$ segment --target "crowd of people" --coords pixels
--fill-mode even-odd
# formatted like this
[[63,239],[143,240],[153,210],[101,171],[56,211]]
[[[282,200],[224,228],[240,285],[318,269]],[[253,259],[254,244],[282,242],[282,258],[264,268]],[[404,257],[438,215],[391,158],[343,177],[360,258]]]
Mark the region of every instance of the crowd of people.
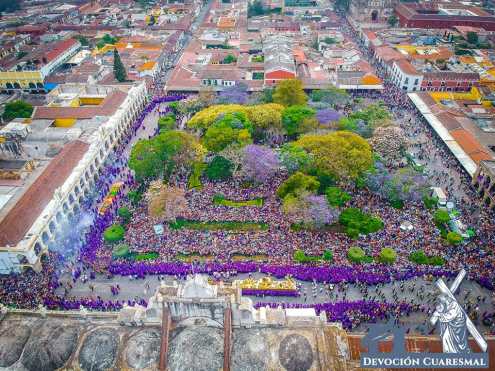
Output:
[[[372,61],[372,56],[363,52],[384,80],[384,92],[360,92],[355,94],[370,100],[382,99],[390,109],[396,122],[403,128],[411,143],[411,149],[419,159],[431,164],[438,163],[438,168],[430,169],[430,180],[446,189],[466,223],[475,228],[476,236],[462,246],[445,248],[433,222],[431,212],[419,203],[410,202],[402,209],[395,209],[377,195],[365,189],[352,189],[352,198],[345,207],[355,207],[382,218],[384,229],[353,241],[339,230],[293,230],[290,222],[283,213],[275,192],[284,178],[280,174],[266,183],[245,188],[228,183],[205,182],[201,190],[188,190],[185,196],[190,207],[180,216],[189,220],[212,221],[254,221],[268,224],[268,229],[236,233],[218,230],[202,231],[184,228],[172,229],[164,222],[164,234],[157,234],[154,228],[156,221],[148,216],[146,205],[130,206],[133,216],[127,227],[125,241],[133,252],[159,252],[159,258],[146,262],[134,262],[126,260],[112,260],[112,251],[103,243],[102,232],[115,221],[118,207],[126,203],[125,192],[136,184],[126,164],[130,145],[145,132],[145,119],[167,112],[162,104],[184,98],[173,96],[156,99],[145,108],[116,152],[115,158],[102,173],[96,186],[98,194],[83,205],[83,209],[93,216],[93,222],[86,234],[79,258],[69,269],[71,280],[60,282],[60,266],[64,265],[63,256],[48,254],[41,273],[32,272],[0,278],[0,300],[3,304],[36,309],[41,303],[51,309],[78,309],[82,306],[95,310],[119,310],[125,302],[145,304],[144,299],[104,301],[94,290],[95,274],[130,276],[141,279],[149,275],[173,275],[179,278],[192,273],[221,274],[226,278],[242,273],[258,272],[280,278],[290,275],[299,280],[337,286],[337,292],[346,292],[345,285],[354,284],[360,291],[364,300],[353,301],[336,295],[334,301],[314,304],[290,303],[261,303],[257,305],[302,307],[313,306],[317,312],[325,311],[330,321],[341,321],[346,328],[354,328],[365,322],[387,317],[392,313],[396,317],[407,316],[416,311],[429,312],[433,297],[416,290],[409,300],[404,298],[405,286],[395,287],[389,303],[379,287],[395,281],[408,282],[418,278],[451,277],[463,267],[467,270],[470,278],[475,279],[484,287],[493,290],[494,274],[495,225],[491,214],[481,208],[475,193],[469,186],[470,180],[450,153],[431,130],[404,93],[387,81],[386,71]],[[397,253],[397,261],[391,266],[372,264],[355,266],[348,261],[347,252],[350,246],[360,246],[368,255],[376,256],[383,247],[392,247]],[[299,248],[309,255],[322,255],[325,250],[333,251],[332,265],[302,265],[293,263],[293,254]],[[427,255],[445,256],[446,265],[440,268],[415,265],[408,260],[409,253],[416,250],[424,250]],[[98,212],[98,205],[116,179],[125,182],[115,201],[102,216]],[[262,206],[231,207],[216,205],[212,199],[218,194],[235,201],[263,198]],[[484,321],[494,314],[476,310],[487,298],[483,296],[473,298],[468,295],[464,300],[470,313],[478,313]],[[93,295],[85,298],[71,296],[71,287],[79,280],[88,284]],[[178,261],[179,254],[214,257],[213,261],[203,260],[190,263]],[[344,22],[341,29],[360,44],[357,34]],[[412,224],[413,231],[403,231],[399,226],[406,221]],[[110,286],[111,296],[119,296],[119,284]],[[237,262],[232,258],[237,255],[246,256],[248,261]],[[63,295],[55,296],[55,289],[63,286]],[[261,260],[249,261],[252,256],[262,256]],[[148,137],[157,134],[156,126]]]
[[[395,209],[378,196],[364,189],[353,191],[351,200],[346,206],[359,208],[366,212],[379,216],[384,222],[384,229],[354,241],[340,231],[293,230],[291,222],[282,211],[280,202],[275,192],[284,178],[277,177],[269,182],[246,189],[233,186],[232,182],[220,183],[205,183],[200,191],[191,190],[186,193],[189,208],[180,216],[185,219],[207,221],[253,221],[267,223],[270,227],[265,231],[258,230],[237,234],[226,231],[200,231],[189,229],[174,229],[164,224],[165,233],[159,235],[153,230],[156,220],[148,216],[145,203],[135,209],[126,234],[126,242],[135,251],[158,251],[163,260],[171,261],[181,254],[198,254],[204,256],[214,256],[216,261],[224,262],[231,261],[234,255],[256,256],[263,255],[265,262],[273,264],[292,264],[294,251],[301,249],[309,255],[322,255],[325,250],[332,250],[334,263],[340,265],[348,265],[347,251],[350,246],[360,246],[371,255],[377,255],[383,247],[392,247],[398,252],[398,264],[407,264],[409,253],[415,250],[424,249],[427,254],[434,255],[443,254],[444,248],[429,211],[419,204],[412,204],[402,210]],[[231,207],[215,205],[213,199],[216,194],[223,194],[226,198],[238,201],[263,198],[263,206]],[[414,227],[414,231],[404,231],[399,227],[404,220],[410,222]]]

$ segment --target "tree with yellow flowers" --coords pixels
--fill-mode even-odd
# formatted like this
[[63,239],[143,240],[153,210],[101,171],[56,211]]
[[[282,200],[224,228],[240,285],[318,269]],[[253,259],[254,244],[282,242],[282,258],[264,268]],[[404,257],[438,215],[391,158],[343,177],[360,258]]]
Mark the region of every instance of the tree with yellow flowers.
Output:
[[347,131],[340,131],[322,135],[306,135],[297,140],[294,144],[305,150],[313,156],[313,163],[317,170],[331,173],[340,178],[356,179],[361,174],[371,167],[373,163],[372,151],[370,146],[367,141],[358,135]]
[[295,79],[288,79],[280,81],[276,86],[273,95],[273,101],[286,107],[296,105],[306,105],[308,98],[306,94],[303,89],[302,81]]

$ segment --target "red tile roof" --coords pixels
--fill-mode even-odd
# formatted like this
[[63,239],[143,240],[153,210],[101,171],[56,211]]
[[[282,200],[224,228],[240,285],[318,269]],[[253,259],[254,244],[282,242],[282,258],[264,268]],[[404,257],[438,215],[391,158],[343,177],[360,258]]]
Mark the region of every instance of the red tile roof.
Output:
[[449,131],[450,134],[464,151],[477,163],[482,160],[488,160],[492,159],[487,149],[481,145],[475,137],[465,129],[456,129]]
[[404,73],[410,75],[417,75],[419,74],[415,67],[408,61],[406,60],[399,60],[395,62],[400,70]]
[[406,56],[399,52],[395,49],[388,46],[380,46],[376,48],[375,53],[377,57],[385,61],[385,62],[389,61],[406,59]]
[[61,152],[54,158],[51,161],[45,169],[24,193],[14,206],[0,223],[0,246],[4,246],[8,245],[15,246],[18,242],[22,240],[29,229],[53,197],[54,191],[63,184],[89,148],[88,144],[82,141],[76,140],[65,145]]
[[106,97],[99,106],[83,107],[35,107],[33,115],[33,119],[62,119],[66,118],[85,119],[90,119],[96,116],[111,116],[119,107],[124,101],[127,95],[127,94],[119,90],[115,90]]
[[50,50],[44,54],[47,61],[48,62],[52,61],[58,57],[63,53],[70,48],[74,46],[78,43],[78,41],[74,39],[66,39],[68,40],[63,40],[58,42],[51,45],[50,46]]
[[365,32],[364,30],[364,33],[368,39],[369,41],[377,39],[377,37],[376,33],[370,30],[366,30]]

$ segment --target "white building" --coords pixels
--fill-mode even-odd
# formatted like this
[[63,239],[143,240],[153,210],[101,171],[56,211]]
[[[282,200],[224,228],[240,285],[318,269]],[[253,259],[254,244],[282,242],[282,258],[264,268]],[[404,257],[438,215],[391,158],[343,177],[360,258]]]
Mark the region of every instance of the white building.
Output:
[[[129,136],[131,127],[146,104],[147,94],[145,82],[136,85],[89,87],[80,86],[86,95],[106,95],[99,107],[38,107],[33,114],[33,119],[38,119],[40,124],[51,120],[55,117],[71,115],[79,117],[89,126],[92,121],[97,120],[97,129],[87,132],[81,130],[78,139],[70,141],[48,164],[33,171],[32,179],[26,178],[24,187],[13,204],[5,203],[0,211],[0,274],[7,274],[12,271],[19,272],[29,267],[37,271],[41,268],[40,259],[48,250],[49,244],[55,240],[58,227],[62,221],[75,215],[80,209],[81,202],[95,184],[104,167],[105,160],[125,138]],[[73,136],[78,134],[77,128],[64,129]],[[41,134],[51,130],[63,129],[50,127]]]
[[423,75],[420,71],[419,73],[410,62],[406,60],[399,60],[393,62],[392,69],[392,80],[395,84],[397,86],[403,90],[410,92],[413,91],[419,91],[422,83]]

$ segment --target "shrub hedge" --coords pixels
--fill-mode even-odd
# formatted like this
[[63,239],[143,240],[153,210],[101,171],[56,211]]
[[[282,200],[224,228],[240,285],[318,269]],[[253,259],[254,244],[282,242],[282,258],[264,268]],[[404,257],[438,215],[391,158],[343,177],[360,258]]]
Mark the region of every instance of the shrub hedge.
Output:
[[260,222],[248,221],[202,221],[192,220],[178,219],[174,222],[169,223],[170,229],[183,229],[181,228],[200,230],[207,231],[220,230],[236,232],[259,231],[268,229],[268,224]]
[[461,243],[463,239],[461,235],[459,233],[452,231],[450,232],[448,232],[446,238],[447,242],[451,245],[457,245]]
[[432,257],[427,256],[423,250],[418,250],[411,252],[409,256],[409,260],[417,264],[428,265],[441,266],[445,264],[445,260],[440,256],[430,256]]
[[362,263],[364,258],[366,257],[364,250],[359,247],[350,247],[347,254],[349,261],[353,263]]
[[226,198],[223,194],[216,194],[213,198],[213,203],[216,205],[232,207],[240,207],[251,206],[262,207],[264,202],[263,198],[256,198],[251,200],[239,201],[230,200]]
[[123,226],[119,224],[114,224],[105,229],[105,230],[103,234],[104,238],[105,241],[109,243],[113,243],[121,241],[124,238],[125,234],[125,230]]
[[378,259],[379,262],[385,264],[392,264],[396,261],[397,255],[394,249],[390,248],[383,248],[380,252]]
[[380,218],[363,213],[360,209],[356,208],[347,208],[340,213],[339,220],[340,224],[345,227],[345,233],[351,238],[357,238],[359,234],[368,234],[376,232],[382,229],[384,226],[383,222]]
[[130,222],[132,217],[132,213],[130,211],[127,207],[120,207],[118,210],[118,215],[123,221],[126,224]]
[[188,186],[189,190],[194,188],[199,189],[202,187],[201,178],[202,174],[205,169],[207,165],[201,162],[197,162],[193,164],[191,173],[188,180]]
[[319,262],[322,260],[327,262],[331,262],[333,259],[333,255],[332,251],[328,250],[325,250],[321,256],[313,256],[307,255],[301,250],[296,250],[293,256],[293,260],[297,263],[302,263]]
[[351,199],[351,196],[346,192],[340,189],[339,187],[332,186],[327,188],[325,192],[328,203],[332,206],[336,207],[340,207],[342,206]]

